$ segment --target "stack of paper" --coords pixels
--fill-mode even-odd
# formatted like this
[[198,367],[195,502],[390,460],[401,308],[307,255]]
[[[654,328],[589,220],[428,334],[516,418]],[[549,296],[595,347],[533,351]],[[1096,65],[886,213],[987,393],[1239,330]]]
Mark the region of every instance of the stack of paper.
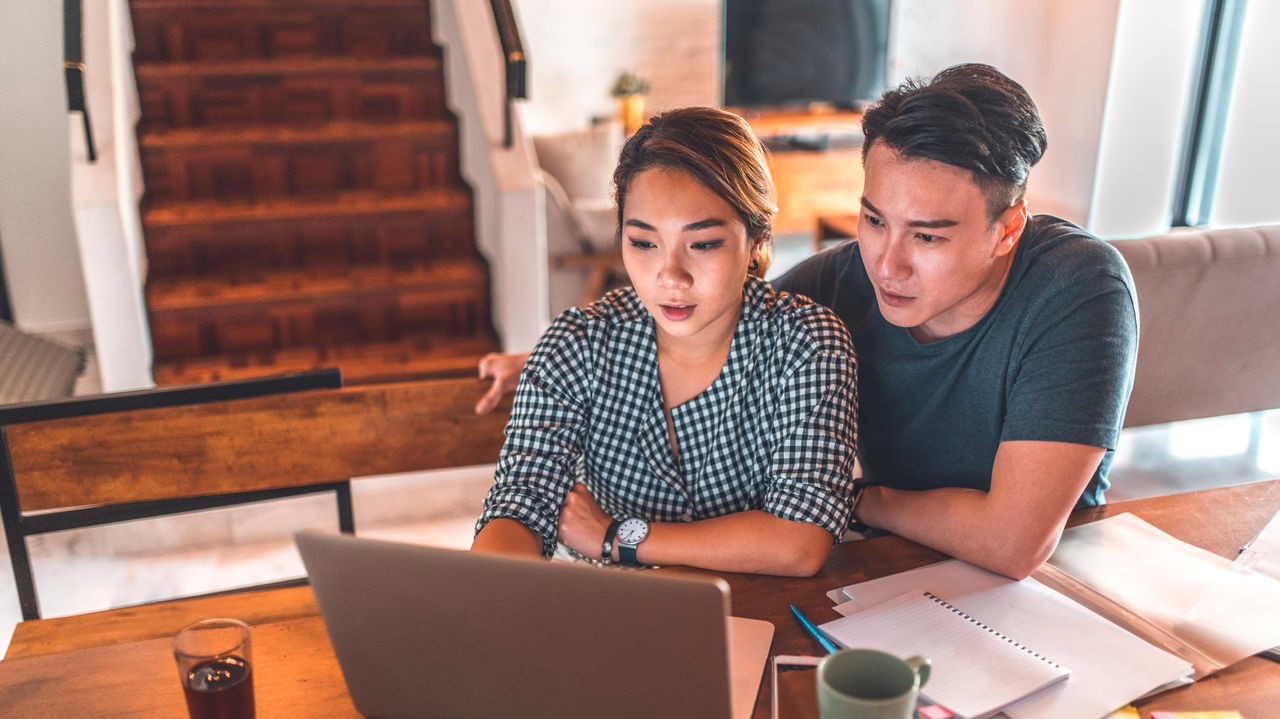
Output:
[[[1122,611],[1142,622],[1134,631],[1181,654],[1195,665],[1197,678],[1280,644],[1280,581],[1178,540],[1129,513],[1068,529],[1048,563],[1084,586],[1114,621]],[[1076,589],[1071,596],[1085,596],[1084,589]]]
[[1000,632],[984,622],[982,617],[973,617],[928,592],[912,590],[880,604],[822,625],[820,629],[841,646],[877,649],[900,657],[925,656],[931,661],[930,676],[920,692],[928,699],[944,706],[961,719],[976,719],[989,716],[1020,700],[1068,678],[1070,671],[1039,652]]
[[[1166,686],[1190,683],[1191,664],[1138,638],[1032,578],[1017,582],[955,559],[847,587],[833,593],[840,602],[835,609],[845,616],[874,606],[916,587],[922,587],[1072,670],[1067,681],[1004,709],[1005,713],[1018,719],[1085,719],[1103,717],[1121,705]],[[850,646],[859,646],[856,637],[851,637]]]

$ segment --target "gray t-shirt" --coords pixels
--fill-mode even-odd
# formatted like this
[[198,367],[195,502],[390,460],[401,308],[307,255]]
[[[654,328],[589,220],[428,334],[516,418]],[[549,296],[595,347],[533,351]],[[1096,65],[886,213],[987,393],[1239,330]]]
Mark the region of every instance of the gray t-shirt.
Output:
[[1101,504],[1132,381],[1138,338],[1137,300],[1131,276],[1118,251],[1071,223],[1045,214],[1031,217],[1018,245],[1006,284],[992,309],[974,327],[934,343],[920,345],[906,329],[889,324],[881,315],[855,241],[807,259],[773,283],[778,289],[804,294],[832,308],[850,327],[859,362],[859,455],[865,478],[874,483],[910,490],[955,486],[988,490],[998,443],[1010,440],[1058,441],[1108,448],[1077,506]]

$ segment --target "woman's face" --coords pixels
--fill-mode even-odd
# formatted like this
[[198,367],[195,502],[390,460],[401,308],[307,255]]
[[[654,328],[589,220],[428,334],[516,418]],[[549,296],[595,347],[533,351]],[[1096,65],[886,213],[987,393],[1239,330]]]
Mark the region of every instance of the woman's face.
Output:
[[753,248],[743,221],[729,204],[684,170],[656,168],[641,172],[633,178],[625,198],[622,217],[622,259],[632,283],[646,309],[654,317],[660,343],[706,343],[710,345],[731,339],[740,315],[743,289]]

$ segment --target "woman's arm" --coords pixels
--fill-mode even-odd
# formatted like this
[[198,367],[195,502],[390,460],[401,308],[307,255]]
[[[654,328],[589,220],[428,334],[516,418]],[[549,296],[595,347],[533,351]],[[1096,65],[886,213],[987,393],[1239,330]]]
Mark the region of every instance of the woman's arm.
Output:
[[533,557],[541,557],[543,553],[543,539],[523,524],[515,520],[507,518],[496,518],[485,525],[475,537],[471,546],[471,551],[492,554],[506,554]]
[[[577,466],[582,457],[585,401],[580,394],[591,382],[587,373],[590,349],[583,317],[568,311],[556,319],[540,339],[523,372],[505,431],[506,437],[495,469],[494,482],[485,500],[473,549],[480,551],[524,550],[524,531],[540,538],[540,555],[550,557],[556,545],[556,519],[562,499],[573,485]],[[501,519],[505,528],[489,530],[489,525]]]
[[[753,510],[693,522],[651,523],[649,536],[637,547],[637,560],[643,564],[660,565],[683,565],[715,570],[788,576],[811,576],[821,568],[833,544],[833,535],[819,525],[782,519],[764,511]],[[601,509],[585,486],[577,484],[567,496],[558,523],[560,541],[586,557],[600,557],[605,532],[612,518]],[[618,550],[615,542],[613,560],[618,561]]]

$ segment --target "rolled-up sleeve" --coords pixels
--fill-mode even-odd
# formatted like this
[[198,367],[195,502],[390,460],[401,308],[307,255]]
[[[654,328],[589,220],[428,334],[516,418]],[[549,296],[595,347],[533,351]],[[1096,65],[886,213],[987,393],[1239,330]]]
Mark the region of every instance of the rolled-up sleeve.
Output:
[[577,316],[572,309],[557,319],[540,340],[522,373],[495,473],[495,481],[484,503],[484,510],[477,522],[476,533],[495,518],[510,518],[518,521],[543,538],[543,556],[550,556],[556,548],[558,518],[562,501],[573,485],[584,450],[584,427],[587,410],[581,390],[586,384],[585,334]]
[[808,341],[798,348],[792,367],[779,388],[774,416],[776,444],[771,448],[762,509],[780,518],[822,526],[831,533],[834,542],[841,538],[850,520],[857,427],[856,363],[851,340],[843,324],[826,309],[813,308]]

